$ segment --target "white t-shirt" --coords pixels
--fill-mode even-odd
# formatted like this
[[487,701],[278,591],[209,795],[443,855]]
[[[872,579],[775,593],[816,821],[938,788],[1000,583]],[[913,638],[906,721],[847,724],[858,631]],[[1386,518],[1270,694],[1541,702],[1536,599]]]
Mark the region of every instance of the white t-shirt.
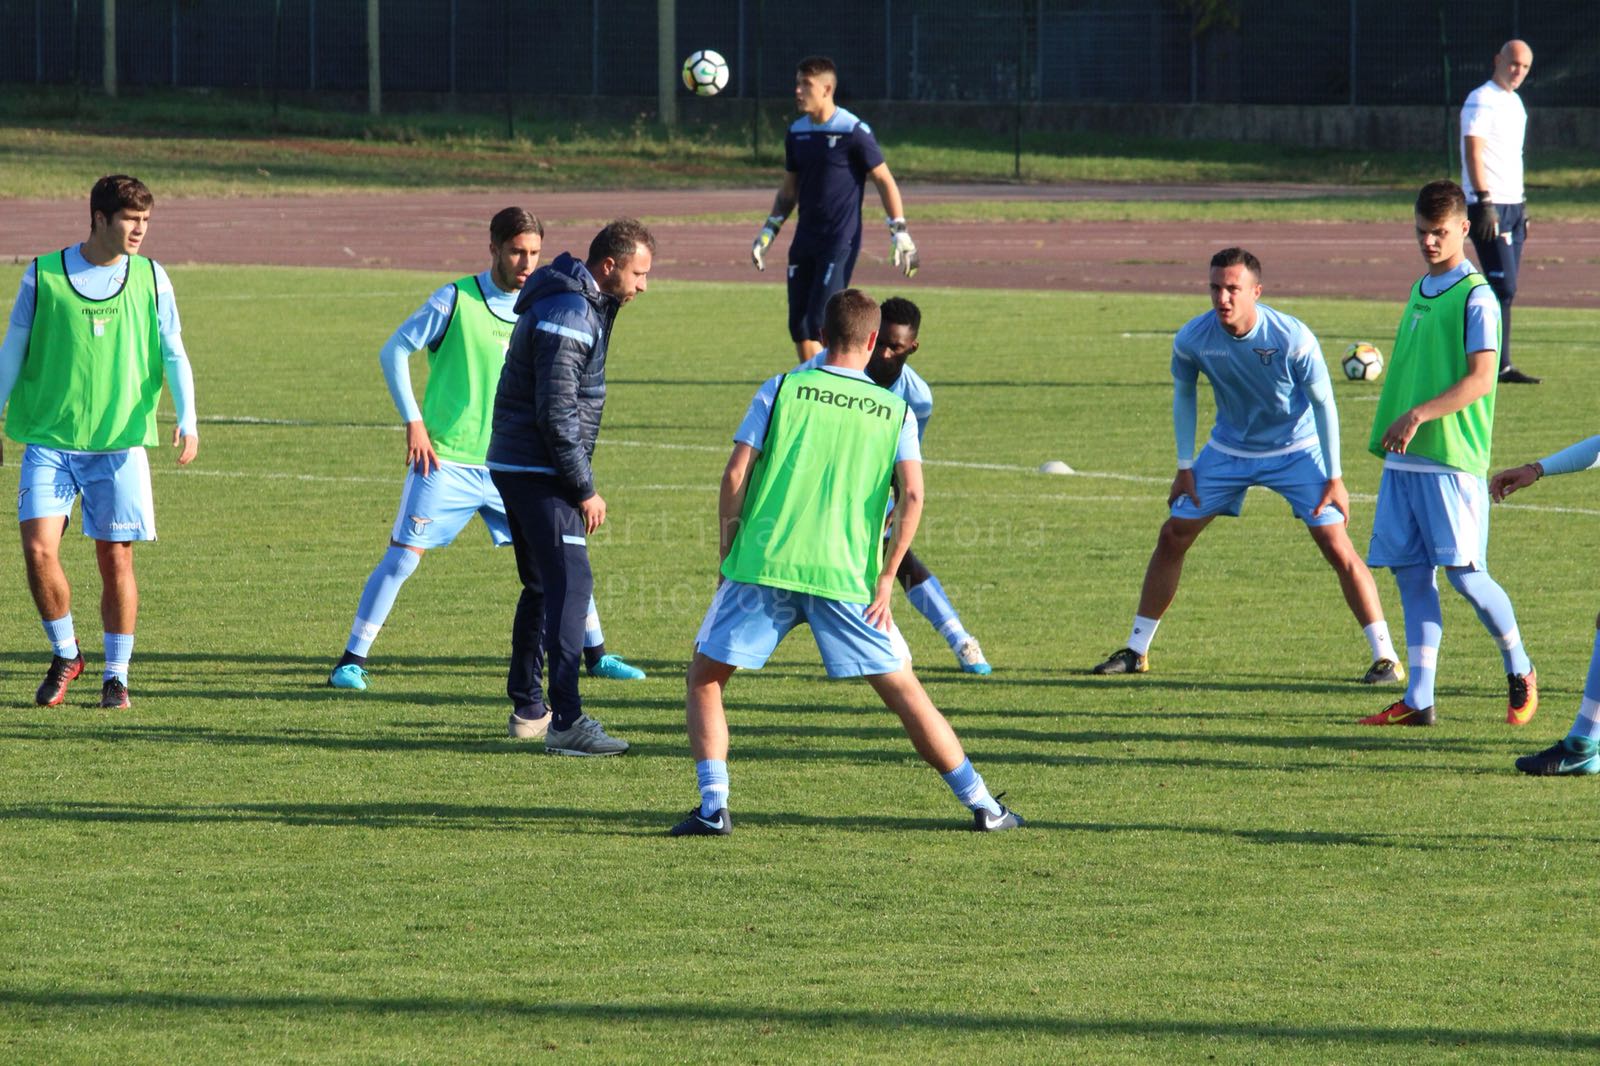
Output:
[[1491,79],[1476,89],[1468,97],[1461,111],[1461,134],[1462,186],[1471,203],[1479,191],[1474,188],[1467,164],[1466,136],[1475,136],[1483,139],[1482,166],[1491,200],[1496,203],[1514,204],[1524,202],[1523,146],[1527,119],[1524,105],[1515,91],[1504,89]]

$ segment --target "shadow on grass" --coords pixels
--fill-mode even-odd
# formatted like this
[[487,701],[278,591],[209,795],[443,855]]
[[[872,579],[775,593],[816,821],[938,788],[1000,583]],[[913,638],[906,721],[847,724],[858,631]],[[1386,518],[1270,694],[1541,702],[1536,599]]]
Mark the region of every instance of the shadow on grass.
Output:
[[[254,823],[301,827],[377,830],[526,831],[535,826],[550,832],[659,837],[669,846],[682,846],[666,837],[667,828],[681,817],[685,806],[656,810],[601,810],[529,805],[469,805],[426,803],[240,803],[183,805],[83,802],[0,805],[0,822],[122,823],[235,826]],[[1106,823],[1054,820],[1028,813],[1027,834],[1046,831],[1099,834],[1171,834],[1245,843],[1260,846],[1359,847],[1424,852],[1503,851],[1509,846],[1582,846],[1586,840],[1552,835],[1429,832],[1341,831],[1149,822]],[[971,833],[971,818],[954,810],[946,817],[811,813],[803,811],[739,810],[733,815],[737,830],[777,830],[814,829],[860,833],[903,832]]]
[[[129,991],[30,990],[0,988],[0,1004],[39,1009],[193,1012],[198,1020],[207,1014],[274,1013],[303,1017],[316,1013],[394,1018],[477,1018],[489,1021],[515,1019],[593,1023],[656,1024],[692,1032],[709,1023],[777,1024],[806,1029],[892,1033],[910,1030],[1067,1038],[1128,1037],[1143,1041],[1159,1037],[1247,1042],[1259,1052],[1259,1041],[1308,1042],[1343,1045],[1359,1056],[1363,1050],[1456,1048],[1524,1054],[1530,1051],[1592,1051],[1600,1049],[1600,1033],[1437,1026],[1292,1025],[1269,1021],[1223,1021],[1154,1017],[1080,1017],[1020,1012],[963,1013],[933,1010],[809,1008],[707,1002],[702,998],[684,1002],[578,1002],[525,997],[512,1000],[434,996],[387,997],[298,993],[291,995]],[[78,1015],[80,1027],[91,1028],[94,1022]]]

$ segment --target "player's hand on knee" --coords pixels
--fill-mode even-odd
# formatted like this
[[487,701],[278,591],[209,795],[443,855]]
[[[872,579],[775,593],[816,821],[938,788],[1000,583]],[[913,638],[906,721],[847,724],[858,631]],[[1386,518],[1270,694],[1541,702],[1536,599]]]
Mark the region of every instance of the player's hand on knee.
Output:
[[1327,479],[1320,498],[1311,515],[1318,518],[1329,505],[1337,508],[1343,517],[1344,523],[1348,524],[1350,510],[1348,492],[1341,477]]
[[764,258],[767,250],[777,235],[784,221],[783,216],[773,215],[768,217],[760,232],[752,244],[751,257],[754,266],[760,271],[764,271],[765,265]]
[[1486,197],[1480,197],[1478,201],[1468,206],[1468,212],[1471,238],[1479,243],[1490,243],[1499,237],[1499,220],[1497,210],[1493,202]]
[[891,253],[893,265],[904,273],[907,278],[913,277],[918,271],[920,264],[920,257],[915,244],[909,235],[904,218],[890,219],[888,223],[891,234]]
[[198,448],[198,434],[184,434],[181,430],[174,428],[172,445],[180,450],[177,460],[178,465],[183,466],[188,465],[196,456]]
[[1167,501],[1169,507],[1181,497],[1186,496],[1199,508],[1200,504],[1192,468],[1183,468],[1178,471],[1173,481]]

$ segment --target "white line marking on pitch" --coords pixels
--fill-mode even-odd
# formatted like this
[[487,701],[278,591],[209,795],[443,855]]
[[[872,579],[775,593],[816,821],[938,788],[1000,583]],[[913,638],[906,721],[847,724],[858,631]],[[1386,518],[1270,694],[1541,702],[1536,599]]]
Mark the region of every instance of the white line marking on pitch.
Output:
[[[317,482],[390,484],[399,479],[366,477],[204,470],[157,469],[152,472],[162,473]],[[343,426],[321,422],[218,415],[198,420],[216,424],[316,427],[397,431],[404,427],[351,424]],[[627,440],[602,440],[598,443],[622,447],[723,454],[730,449],[723,446]],[[979,463],[950,460],[924,460],[924,465],[1038,475],[1035,467],[1015,464]],[[1168,485],[1169,477],[1075,470],[1070,474],[1058,476]],[[1504,510],[1600,517],[1600,509],[1504,503],[1495,505]],[[1034,498],[1068,501],[1101,500],[1118,503],[1130,497],[1094,497],[1052,494]],[[627,487],[649,491],[687,491],[696,487],[659,484]],[[1375,503],[1376,495],[1351,493],[1350,500]],[[962,495],[988,495],[983,493],[958,493]]]

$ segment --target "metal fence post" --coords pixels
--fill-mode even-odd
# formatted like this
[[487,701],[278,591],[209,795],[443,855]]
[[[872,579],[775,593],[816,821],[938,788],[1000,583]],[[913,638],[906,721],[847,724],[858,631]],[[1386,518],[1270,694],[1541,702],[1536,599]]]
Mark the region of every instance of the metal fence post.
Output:
[[676,9],[675,0],[657,0],[657,76],[658,120],[670,132],[677,127],[677,102],[676,91],[678,82],[676,48]]
[[1358,97],[1358,0],[1349,0],[1348,39],[1348,70],[1349,90],[1348,99],[1350,106],[1356,106]]
[[118,92],[116,13],[116,0],[103,0],[102,69],[103,90],[107,97],[115,98]]
[[367,0],[366,9],[367,23],[366,27],[368,71],[368,100],[369,114],[376,116],[381,115],[380,18],[380,0]]

